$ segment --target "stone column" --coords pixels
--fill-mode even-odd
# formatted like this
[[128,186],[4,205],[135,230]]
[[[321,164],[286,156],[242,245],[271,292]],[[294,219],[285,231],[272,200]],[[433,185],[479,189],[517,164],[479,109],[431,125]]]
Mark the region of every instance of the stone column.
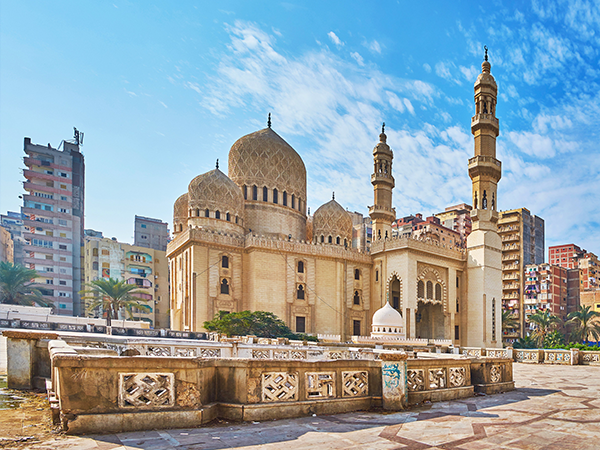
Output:
[[35,376],[36,362],[35,350],[37,341],[41,339],[57,339],[58,335],[54,333],[45,333],[25,331],[6,330],[2,332],[7,339],[7,386],[12,389],[30,390],[34,388],[33,381]]
[[396,352],[398,353],[384,353],[380,354],[382,362],[382,402],[384,410],[403,410],[407,405],[408,400],[406,383],[407,365],[406,361],[409,356],[405,353]]

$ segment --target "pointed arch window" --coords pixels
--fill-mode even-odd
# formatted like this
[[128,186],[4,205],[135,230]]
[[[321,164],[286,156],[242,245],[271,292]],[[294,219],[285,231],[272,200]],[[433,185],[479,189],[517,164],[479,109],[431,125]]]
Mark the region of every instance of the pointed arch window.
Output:
[[273,189],[273,203],[276,204],[278,203],[278,191],[275,187],[275,189]]
[[230,214],[228,211],[226,214],[226,220],[229,221],[230,221]]
[[181,223],[179,226],[179,231],[182,232],[183,230],[183,226]]
[[266,202],[268,201],[268,189],[265,185],[265,187],[263,187],[263,201]]
[[424,298],[425,296],[425,289],[424,282],[421,280],[418,281],[417,290],[418,292],[417,297],[420,298]]
[[207,209],[209,208],[205,209],[205,217],[207,217],[207,219],[210,215],[209,209]]
[[431,281],[427,281],[426,286],[426,294],[427,292],[426,298],[429,299],[433,299],[433,284]]
[[220,211],[216,210],[218,211],[215,211],[215,217],[216,219],[220,219]]
[[340,236],[336,237],[336,244],[339,245],[340,245],[340,237],[338,237]]
[[321,235],[321,243],[324,243],[324,237],[325,236]]
[[285,190],[282,195],[282,202],[283,206],[287,206],[287,193]]
[[198,217],[200,217],[200,209],[198,209],[200,208],[196,209],[196,211],[195,215]]
[[256,185],[254,185],[253,188],[253,193],[252,198],[253,200],[257,200],[258,198],[258,189]]
[[353,301],[354,305],[360,305],[360,296],[358,291],[355,291],[354,294]]
[[244,199],[247,200],[247,186],[245,185],[244,184],[243,189]]
[[295,196],[296,195],[292,194],[291,199],[291,208],[294,209],[295,207]]
[[330,243],[331,245],[332,241],[332,236],[330,236],[332,235],[328,236],[328,243]]
[[230,291],[229,290],[229,284],[227,280],[228,279],[223,279],[220,286],[220,293],[228,295]]
[[302,285],[298,285],[297,292],[297,299],[302,300],[306,299],[305,298],[305,291],[303,286]]
[[441,301],[442,299],[442,288],[440,284],[438,283],[436,283],[435,288],[435,300],[437,301]]
[[304,262],[302,261],[298,261],[297,270],[298,273],[304,273]]
[[223,255],[222,258],[222,267],[225,268],[229,268],[229,259],[227,255]]
[[354,276],[355,280],[360,280],[360,269],[355,269]]
[[235,223],[238,224],[239,219],[237,215],[235,217]]

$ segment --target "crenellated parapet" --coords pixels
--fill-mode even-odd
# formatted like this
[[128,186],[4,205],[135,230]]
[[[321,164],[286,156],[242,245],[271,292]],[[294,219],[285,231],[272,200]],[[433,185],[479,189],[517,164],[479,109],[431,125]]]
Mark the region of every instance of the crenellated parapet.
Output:
[[371,254],[375,255],[381,252],[399,249],[409,249],[436,254],[459,260],[466,260],[466,250],[460,247],[450,246],[428,238],[423,238],[411,236],[401,236],[385,239],[375,240],[371,246]]

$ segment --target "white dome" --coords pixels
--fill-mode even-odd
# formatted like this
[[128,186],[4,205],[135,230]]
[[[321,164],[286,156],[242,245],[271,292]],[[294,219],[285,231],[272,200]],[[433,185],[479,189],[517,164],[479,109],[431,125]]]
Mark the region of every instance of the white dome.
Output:
[[387,302],[384,306],[375,312],[372,318],[372,327],[397,327],[402,328],[404,325],[404,321],[400,313],[396,310]]

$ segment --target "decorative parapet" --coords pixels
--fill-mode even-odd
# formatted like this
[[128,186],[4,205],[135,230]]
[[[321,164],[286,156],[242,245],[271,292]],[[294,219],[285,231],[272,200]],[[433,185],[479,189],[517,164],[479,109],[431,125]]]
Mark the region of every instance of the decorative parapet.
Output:
[[486,349],[484,348],[479,348],[461,347],[461,354],[468,357],[481,358],[481,357],[486,355]]
[[581,364],[586,365],[600,365],[600,351],[580,351],[580,358]]
[[485,349],[485,356],[489,358],[494,358],[513,359],[513,350],[512,346],[507,348],[491,348]]
[[544,363],[547,364],[575,365],[579,364],[579,350],[575,349],[567,350],[557,349],[559,350],[549,349],[544,349]]
[[319,340],[325,342],[334,343],[341,342],[341,335],[325,334],[318,334],[317,336]]
[[466,260],[466,249],[459,247],[442,244],[429,238],[409,236],[399,236],[386,239],[374,240],[371,246],[371,254],[376,254],[385,251],[400,249],[408,249],[430,253],[433,253],[457,260],[462,261]]
[[[388,337],[352,336],[352,342],[359,344],[385,344],[403,346],[426,346],[430,344],[430,340],[426,339],[407,339]],[[446,341],[450,344],[452,341]],[[434,340],[431,340],[432,344]]]
[[538,363],[543,362],[544,356],[544,350],[536,349],[515,349],[513,355],[514,353],[514,359],[516,362],[531,363]]

